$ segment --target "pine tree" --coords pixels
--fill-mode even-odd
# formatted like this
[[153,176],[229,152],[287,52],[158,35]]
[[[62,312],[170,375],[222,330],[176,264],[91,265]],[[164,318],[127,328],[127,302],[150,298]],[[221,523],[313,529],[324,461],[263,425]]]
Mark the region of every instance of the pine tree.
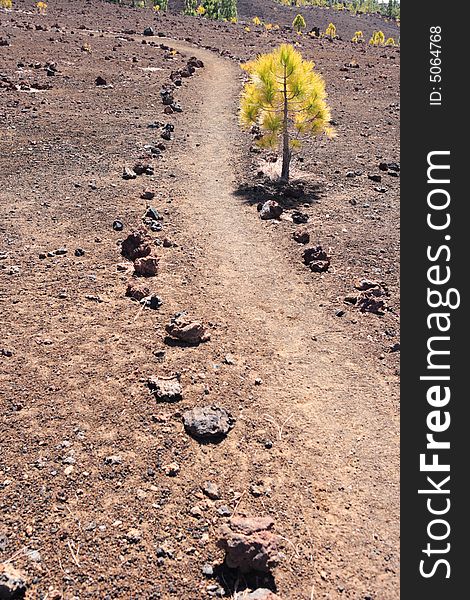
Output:
[[220,4],[219,0],[204,0],[202,4],[205,10],[205,16],[211,19],[218,20],[220,16],[219,9],[219,4]]
[[285,183],[289,181],[292,150],[300,146],[302,138],[315,137],[324,132],[330,137],[335,134],[330,125],[330,110],[326,102],[325,84],[322,76],[314,71],[314,62],[303,60],[302,55],[291,45],[284,44],[271,53],[258,56],[256,60],[246,63],[241,67],[251,76],[242,93],[240,120],[242,125],[246,127],[258,125],[264,134],[260,142],[263,147],[277,148],[281,143],[283,155],[281,181]]
[[220,11],[219,9],[220,18],[228,20],[235,19],[237,18],[237,0],[220,0]]
[[198,4],[198,0],[185,0],[184,10],[184,14],[194,16],[196,15],[196,11]]
[[292,25],[299,35],[300,34],[302,30],[306,28],[306,23],[304,17],[300,14],[298,14],[294,19]]

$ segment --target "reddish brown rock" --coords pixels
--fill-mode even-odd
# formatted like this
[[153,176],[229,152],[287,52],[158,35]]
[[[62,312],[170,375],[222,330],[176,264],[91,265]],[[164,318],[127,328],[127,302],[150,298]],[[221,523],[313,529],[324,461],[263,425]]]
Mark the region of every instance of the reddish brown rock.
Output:
[[165,329],[170,336],[180,341],[194,345],[210,340],[210,335],[199,321],[190,321],[184,313],[176,316],[166,325]]
[[129,260],[134,261],[139,258],[145,257],[151,254],[151,248],[147,234],[143,231],[137,231],[132,233],[122,242],[121,251],[122,255]]
[[274,525],[273,519],[267,517],[233,517],[228,525],[221,527],[221,535],[217,545],[226,552],[226,563],[229,568],[237,568],[243,573],[248,573],[254,571],[269,572],[279,563],[278,544],[278,537],[271,531]]
[[150,296],[151,292],[149,288],[145,286],[140,285],[136,282],[132,282],[128,284],[126,292],[126,296],[131,298],[140,302],[142,299]]
[[158,269],[159,259],[155,257],[151,256],[141,258],[137,258],[134,262],[134,271],[137,276],[148,277],[152,277],[157,275]]

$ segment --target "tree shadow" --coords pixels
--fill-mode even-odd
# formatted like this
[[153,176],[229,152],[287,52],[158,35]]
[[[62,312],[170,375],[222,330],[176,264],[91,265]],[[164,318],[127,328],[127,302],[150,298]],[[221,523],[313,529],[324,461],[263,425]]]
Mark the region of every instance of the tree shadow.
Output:
[[231,569],[224,564],[215,566],[213,576],[224,589],[226,593],[231,597],[237,592],[249,591],[264,588],[276,593],[277,587],[273,575],[269,573],[252,572],[247,574],[241,574],[238,569]]
[[243,199],[246,204],[255,205],[271,200],[275,200],[285,209],[295,209],[306,204],[311,205],[315,204],[321,198],[324,191],[324,185],[317,183],[301,181],[293,181],[287,184],[267,179],[263,179],[258,182],[246,182],[239,185],[234,195]]

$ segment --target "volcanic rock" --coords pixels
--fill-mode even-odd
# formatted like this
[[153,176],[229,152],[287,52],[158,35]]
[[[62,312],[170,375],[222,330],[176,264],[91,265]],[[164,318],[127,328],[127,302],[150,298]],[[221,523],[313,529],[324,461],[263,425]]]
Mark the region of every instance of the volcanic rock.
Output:
[[260,212],[260,218],[263,220],[279,219],[283,211],[283,208],[277,202],[273,200],[269,200],[262,205]]
[[146,233],[142,231],[137,231],[132,233],[122,242],[121,253],[126,259],[133,261],[139,258],[149,256],[151,252],[151,247],[149,243],[149,239]]
[[313,272],[323,272],[327,271],[330,265],[330,259],[327,254],[320,245],[310,248],[308,248],[304,251],[303,256],[304,263],[310,267]]
[[300,212],[301,211],[294,211],[292,214],[292,221],[296,224],[303,224],[308,222],[309,218],[308,214]]
[[134,262],[134,271],[137,276],[150,277],[156,276],[158,272],[159,259],[155,257],[151,256],[147,256],[142,258],[137,258]]
[[279,562],[278,547],[278,537],[271,531],[274,525],[273,519],[266,517],[233,517],[228,524],[221,527],[221,536],[217,545],[226,552],[226,563],[229,568],[238,568],[242,574],[254,571],[269,573]]
[[123,171],[123,173],[122,178],[126,180],[136,179],[136,175],[137,176],[135,171],[127,167],[125,167]]
[[208,341],[210,340],[210,335],[199,321],[190,321],[187,317],[185,313],[179,313],[166,325],[165,329],[170,336],[182,342],[193,345]]
[[25,597],[27,586],[25,579],[17,570],[7,563],[3,563],[0,567],[0,600],[19,600]]
[[182,400],[182,387],[179,381],[179,376],[175,375],[174,377],[167,379],[169,378],[150,377],[147,382],[148,387],[152,392],[158,402],[176,402]]
[[310,242],[310,235],[308,231],[304,229],[296,230],[293,234],[293,238],[297,243],[302,244],[306,244]]
[[128,284],[126,292],[126,296],[140,302],[143,299],[151,295],[151,293],[149,288],[145,286],[140,285],[134,282]]
[[235,425],[235,419],[231,416],[229,412],[222,408],[214,406],[206,406],[204,407],[195,407],[194,409],[187,411],[183,415],[183,421],[186,431],[192,436],[198,439],[216,441],[226,436]]

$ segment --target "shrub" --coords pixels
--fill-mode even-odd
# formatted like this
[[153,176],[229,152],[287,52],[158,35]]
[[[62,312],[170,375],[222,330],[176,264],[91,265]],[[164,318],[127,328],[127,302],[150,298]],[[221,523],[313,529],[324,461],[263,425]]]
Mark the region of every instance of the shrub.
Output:
[[12,7],[12,0],[0,0],[0,8],[11,9]]
[[297,32],[299,35],[303,31],[301,30],[306,28],[306,23],[304,17],[300,14],[298,14],[294,19],[292,24],[294,28]]
[[383,32],[382,31],[378,31],[373,33],[371,38],[369,42],[370,45],[377,46],[383,46],[385,42],[385,37]]
[[153,0],[153,6],[155,11],[167,11],[168,7],[168,0]]
[[364,41],[363,32],[361,31],[356,31],[352,39],[352,42],[357,43],[363,42]]
[[36,6],[38,10],[39,14],[46,14],[47,10],[47,3],[42,1],[38,1],[40,2],[37,2]]
[[331,38],[329,39],[335,39],[337,36],[336,30],[336,26],[332,23],[330,23],[327,28],[325,32],[325,35],[329,37]]
[[197,14],[198,0],[185,0],[184,10],[184,14],[192,16],[194,16]]
[[326,101],[325,83],[321,75],[314,71],[314,62],[303,60],[302,56],[292,45],[282,44],[279,48],[268,54],[260,55],[254,60],[241,66],[249,75],[249,81],[245,84],[241,100],[240,122],[243,126],[250,128],[254,125],[259,126],[263,135],[259,142],[262,147],[275,148],[282,144],[282,168],[281,181],[289,182],[292,150],[300,146],[302,138],[315,137],[323,133],[332,136],[334,132],[330,125],[330,110]]
[[237,0],[220,0],[220,18],[228,20],[237,19]]

